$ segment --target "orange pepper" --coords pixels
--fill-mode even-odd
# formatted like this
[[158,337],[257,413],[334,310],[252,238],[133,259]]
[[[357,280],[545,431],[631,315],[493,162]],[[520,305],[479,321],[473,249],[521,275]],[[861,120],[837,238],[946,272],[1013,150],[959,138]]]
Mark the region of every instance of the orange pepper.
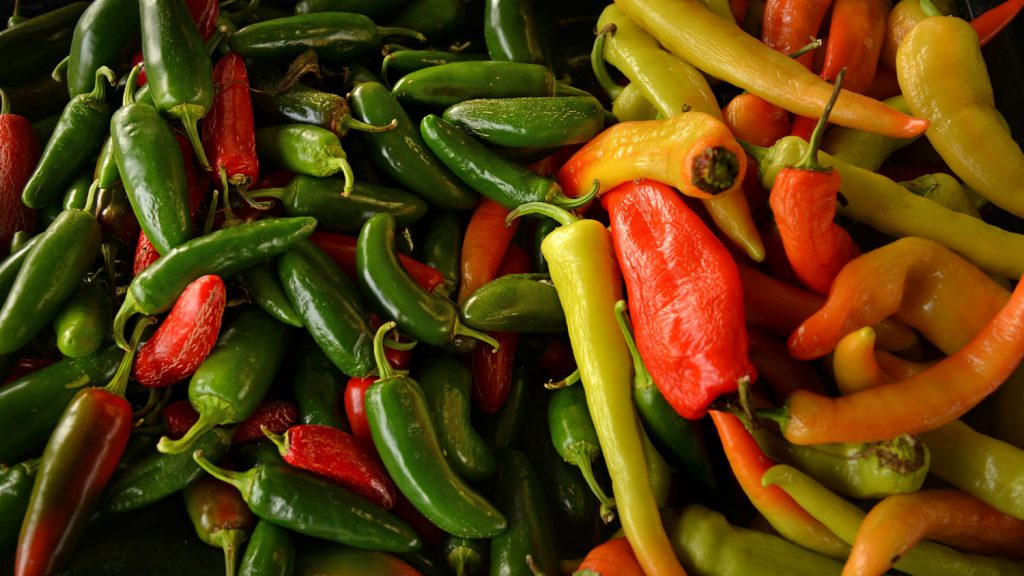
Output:
[[507,249],[518,227],[518,221],[514,221],[506,226],[505,219],[510,212],[498,203],[485,197],[481,197],[466,229],[461,252],[461,275],[457,302],[460,306],[477,288],[494,279]]

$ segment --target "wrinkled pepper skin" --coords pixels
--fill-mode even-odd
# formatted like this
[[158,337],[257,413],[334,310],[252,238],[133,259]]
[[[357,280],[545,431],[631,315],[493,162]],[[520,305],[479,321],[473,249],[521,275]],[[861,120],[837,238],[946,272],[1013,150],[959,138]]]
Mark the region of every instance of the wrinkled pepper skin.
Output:
[[14,234],[19,230],[30,231],[35,225],[35,212],[28,208],[21,200],[22,190],[32,174],[40,157],[41,147],[29,121],[24,116],[10,113],[9,101],[5,93],[0,104],[0,253],[7,253]]

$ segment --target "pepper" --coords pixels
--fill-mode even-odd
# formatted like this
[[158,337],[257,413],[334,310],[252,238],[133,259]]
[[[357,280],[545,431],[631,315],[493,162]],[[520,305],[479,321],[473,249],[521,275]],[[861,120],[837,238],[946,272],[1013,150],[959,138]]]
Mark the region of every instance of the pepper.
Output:
[[353,12],[375,18],[387,15],[410,1],[408,0],[299,0],[295,6],[295,13],[300,14],[319,12]]
[[543,64],[550,60],[550,44],[542,33],[542,21],[538,19],[534,0],[519,0],[512,2],[496,0],[488,0],[484,6],[484,40],[491,60]]
[[981,218],[972,196],[977,197],[968,191],[954,176],[944,172],[938,172],[931,174],[926,174],[909,181],[899,182],[903,186],[914,193],[938,203],[954,211],[974,217]]
[[658,112],[650,102],[649,102],[635,83],[630,83],[615,97],[612,103],[612,115],[620,121],[649,120],[657,119]]
[[362,82],[351,91],[350,101],[359,120],[370,123],[385,123],[397,120],[396,128],[387,132],[365,134],[363,138],[368,156],[376,167],[435,208],[455,211],[472,209],[476,204],[476,194],[458,179],[433,156],[399,102],[385,86],[376,82]]
[[344,574],[352,576],[370,576],[382,574],[397,576],[422,576],[422,573],[397,556],[374,550],[362,550],[344,547],[318,545],[313,551],[304,548],[297,559],[295,573],[300,574]]
[[790,134],[791,126],[789,115],[786,111],[748,92],[744,92],[732,98],[722,110],[723,120],[738,139],[761,146],[770,146],[783,137]]
[[0,262],[0,295],[6,298],[15,282],[25,260],[34,245],[36,245],[44,236],[42,233],[33,237],[20,246],[16,248]]
[[562,333],[566,331],[565,317],[557,293],[547,274],[507,274],[499,277],[478,288],[461,306],[460,315],[464,323],[479,330],[535,333]]
[[339,429],[328,426],[314,425],[300,425],[289,428],[283,435],[275,434],[265,429],[264,433],[277,447],[284,461],[293,466],[332,480],[385,509],[391,509],[394,505],[396,497],[394,485],[379,462],[360,446],[355,437]]
[[365,397],[368,390],[377,380],[376,375],[363,378],[348,378],[344,392],[344,405],[346,417],[353,434],[366,448],[376,451],[366,414]]
[[[715,16],[696,0],[660,4],[651,0],[619,0],[616,4],[640,25],[646,29],[670,51],[712,76],[728,82],[798,115],[813,116],[821,110],[832,92],[831,86],[799,63],[761,43],[755,37],[738,33],[735,25]],[[833,123],[888,135],[905,137],[919,134],[927,128],[929,121],[899,113],[870,98],[847,91],[840,94],[833,113]],[[706,46],[718,46],[712,57]]]
[[459,477],[445,459],[423,391],[415,380],[394,372],[383,356],[383,340],[387,332],[395,328],[395,322],[387,322],[378,330],[374,340],[374,348],[379,378],[366,392],[365,408],[374,443],[388,471],[398,488],[422,514],[439,527],[453,535],[471,538],[490,538],[506,529],[507,522],[504,516]]
[[196,156],[204,170],[209,170],[210,166],[201,142],[197,124],[210,110],[214,96],[212,65],[203,41],[184,4],[174,0],[145,0],[139,4],[141,19],[142,44],[148,83],[151,88],[153,103],[157,111],[169,115],[182,123]]
[[210,161],[214,174],[224,173],[228,182],[236,186],[245,186],[257,180],[259,175],[259,159],[256,146],[252,101],[250,95],[249,81],[244,59],[237,54],[231,53],[221,58],[213,68],[214,95],[211,106],[203,121],[201,138],[205,154]]
[[17,231],[29,231],[35,227],[35,212],[21,201],[22,191],[33,172],[40,157],[40,145],[27,119],[22,116],[11,113],[10,102],[5,92],[0,88],[0,251],[5,251]]
[[746,156],[726,126],[719,120],[703,112],[690,111],[662,120],[641,121],[615,124],[585,144],[558,172],[558,181],[567,196],[577,198],[591,187],[595,180],[599,181],[598,196],[625,182],[642,178],[650,178],[679,189],[685,195],[703,199],[726,193],[740,187],[746,168]]
[[58,350],[66,357],[82,357],[93,353],[100,348],[108,333],[113,314],[113,301],[109,294],[94,281],[85,280],[64,304],[53,318],[53,323]]
[[462,23],[465,17],[465,4],[460,0],[414,0],[404,3],[401,8],[393,12],[389,12],[386,22],[389,26],[394,26],[408,28],[414,28],[430,39],[435,40],[452,34]]
[[360,285],[373,304],[384,312],[387,317],[396,319],[408,334],[419,341],[437,346],[456,345],[459,338],[472,338],[497,348],[498,344],[491,337],[463,325],[458,316],[458,311],[450,301],[439,296],[423,291],[402,268],[394,249],[395,221],[391,214],[381,213],[371,217],[363,227],[358,238],[356,267]]
[[445,559],[449,568],[454,572],[455,576],[470,576],[478,572],[483,564],[484,557],[487,552],[487,541],[449,536],[444,543]]
[[188,388],[190,404],[200,413],[199,419],[182,438],[173,440],[164,436],[156,446],[163,453],[174,454],[188,451],[197,438],[217,425],[241,422],[254,412],[272,384],[277,369],[282,360],[289,335],[287,328],[256,307],[250,306],[242,310],[220,335],[214,348],[192,376]]
[[409,73],[426,68],[451,62],[478,61],[487,60],[488,56],[484,54],[434,50],[418,50],[403,48],[386,53],[382,61],[381,68],[381,77],[385,83],[391,85],[391,77],[401,77]]
[[242,284],[253,301],[276,319],[283,323],[298,327],[304,327],[302,318],[292,305],[285,292],[278,275],[276,265],[272,262],[265,263],[254,266],[241,274],[239,278]]
[[632,366],[627,345],[615,323],[614,305],[620,298],[621,278],[616,268],[611,235],[604,225],[594,220],[575,221],[568,213],[547,205],[527,204],[510,214],[510,218],[536,210],[558,219],[562,226],[549,234],[543,242],[542,250],[549,263],[550,271],[566,316],[573,353],[578,363],[590,411],[615,490],[616,503],[624,530],[645,572],[666,575],[685,573],[671,550],[669,540],[662,525],[648,475],[639,425],[632,406],[629,382],[632,375]]
[[595,547],[589,552],[574,572],[572,576],[609,576],[613,574],[621,576],[643,576],[643,570],[639,565],[627,539],[623,537],[614,537]]
[[489,445],[495,453],[499,453],[504,449],[511,447],[519,446],[525,424],[530,384],[528,376],[523,366],[518,366],[514,369],[510,389],[506,400],[492,417],[485,422],[484,433]]
[[559,97],[493,98],[468,100],[452,105],[444,111],[443,120],[489,144],[512,147],[553,147],[586,142],[602,130],[605,122],[605,111],[598,100],[589,96],[563,96]]
[[259,519],[256,523],[242,557],[238,572],[240,576],[287,576],[292,575],[296,558],[296,551],[288,530],[269,521]]
[[1006,1],[989,9],[985,12],[969,21],[972,27],[979,36],[979,46],[984,46],[993,38],[999,34],[1005,27],[1009,25],[1024,6],[1024,2],[1017,0],[1006,0]]
[[471,61],[467,62],[452,62],[412,72],[399,79],[392,88],[392,93],[402,105],[439,111],[464,101],[483,98],[504,98],[554,96],[556,89],[556,82],[551,71],[543,65],[503,61]]
[[77,20],[72,37],[66,73],[68,94],[71,98],[88,92],[93,86],[95,71],[102,66],[115,67],[123,60],[127,52],[138,38],[140,19],[137,0],[104,0],[91,3]]
[[461,272],[457,302],[460,306],[464,304],[468,297],[480,287],[495,278],[503,258],[518,228],[518,221],[508,225],[504,224],[509,211],[495,200],[483,197],[471,216],[464,235],[461,254]]
[[471,482],[478,482],[494,474],[496,467],[495,457],[470,422],[470,390],[472,382],[472,374],[461,362],[449,357],[439,357],[427,362],[419,371],[417,377],[438,433],[438,438],[451,466],[462,477]]
[[[886,32],[880,56],[880,63],[887,68],[895,70],[898,49],[909,32],[916,24],[928,17],[920,0],[898,0],[890,11],[887,17]],[[942,14],[952,14],[956,8],[955,4],[946,0],[929,2]]]
[[142,385],[151,388],[162,388],[178,382],[192,375],[208,356],[217,340],[226,303],[226,288],[222,279],[215,275],[206,275],[194,281],[187,286],[153,335],[140,347],[133,369],[133,377]]
[[[326,254],[351,278],[356,278],[356,258],[357,238],[328,232],[315,232],[310,238],[311,242],[317,245]],[[403,268],[418,285],[424,290],[434,294],[442,284],[444,279],[440,272],[404,254],[399,253],[398,258]],[[373,215],[369,213],[367,218]]]
[[[32,80],[43,72],[51,69],[69,52],[76,23],[88,6],[88,2],[73,2],[27,20],[19,25],[0,31],[0,53],[19,56],[6,59],[0,67],[0,86],[9,87]],[[89,71],[90,76],[95,72],[95,68]]]
[[519,335],[513,332],[490,332],[486,333],[500,345],[496,350],[483,347],[478,347],[472,350],[470,360],[472,375],[472,400],[477,407],[486,414],[493,414],[503,406],[509,395],[512,383],[515,356],[518,347]]
[[366,376],[373,370],[372,331],[365,313],[365,304],[356,285],[324,252],[308,241],[302,241],[277,259],[277,271],[286,294],[309,332],[338,369],[348,376],[361,377]]
[[[782,54],[792,54],[806,44],[808,38],[815,38],[827,12],[832,4],[832,0],[768,0],[765,5],[761,35],[761,39],[764,44]],[[813,54],[807,53],[794,59],[806,68],[810,69],[813,61]],[[830,37],[839,32],[830,28]]]
[[443,277],[443,284],[438,287],[448,298],[454,298],[457,294],[459,286],[462,238],[463,233],[461,220],[457,214],[450,212],[437,212],[430,217],[419,245],[419,258],[428,266],[440,272]]
[[0,519],[0,551],[6,553],[14,548],[17,541],[22,519],[28,506],[36,472],[39,464],[39,460],[31,460],[9,466],[5,465],[0,466]]
[[506,576],[524,576],[532,574],[559,574],[558,557],[555,548],[555,528],[544,498],[537,472],[524,453],[510,449],[502,452],[498,459],[497,494],[498,504],[509,520],[508,528],[491,538],[490,553],[490,574]]
[[[877,171],[891,154],[915,141],[917,138],[894,138],[860,130],[838,126],[827,131],[820,147],[835,159],[873,172]],[[910,113],[903,95],[899,95],[883,100],[885,104],[904,113]],[[771,146],[774,142],[766,144],[755,143],[761,146]]]
[[235,576],[238,553],[255,523],[254,517],[237,491],[233,487],[210,476],[203,476],[186,486],[183,492],[185,506],[196,533],[202,541],[209,545],[223,549],[227,576]]
[[266,432],[273,434],[283,434],[298,422],[298,409],[295,404],[287,400],[275,399],[267,399],[262,402],[253,413],[237,425],[232,436],[232,444],[236,445],[266,440]]
[[568,386],[555,391],[551,396],[547,411],[551,440],[559,454],[565,461],[579,468],[592,492],[600,503],[600,517],[606,524],[611,522],[614,517],[615,500],[607,495],[597,481],[592,468],[593,464],[601,454],[601,448],[594,425],[587,410],[587,402],[583,389],[578,386]]
[[299,421],[304,424],[313,424],[331,426],[341,429],[346,429],[345,420],[341,412],[342,378],[340,373],[329,359],[309,335],[304,335],[298,345],[297,355],[294,359],[294,367],[292,371],[291,388],[299,409]]
[[354,176],[338,136],[326,129],[306,124],[282,124],[284,125],[264,126],[256,130],[255,141],[257,151],[260,157],[270,164],[300,174],[322,177],[326,177],[341,172],[346,180],[341,194],[346,197],[352,192]]

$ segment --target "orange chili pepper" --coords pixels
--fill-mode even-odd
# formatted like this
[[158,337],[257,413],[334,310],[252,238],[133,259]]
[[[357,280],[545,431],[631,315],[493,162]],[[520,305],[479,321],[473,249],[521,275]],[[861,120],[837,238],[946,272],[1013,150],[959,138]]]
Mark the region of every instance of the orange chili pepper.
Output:
[[883,351],[875,351],[875,331],[868,326],[847,334],[840,340],[833,353],[833,371],[838,389],[844,394],[848,394],[909,378],[929,367],[932,363],[913,362]]
[[852,550],[842,572],[842,576],[871,576],[884,574],[891,566],[894,558],[898,558],[923,539],[938,540],[962,551],[1019,558],[1024,547],[1024,521],[1009,516],[959,490],[926,490],[914,493],[889,496],[876,504],[866,516],[860,527]]
[[609,540],[591,550],[573,574],[577,576],[644,576],[644,572],[638,562],[630,544],[625,537],[617,537]]
[[[764,11],[761,39],[764,44],[784,54],[791,54],[807,44],[808,40],[817,36],[825,15],[831,4],[831,0],[768,0]],[[810,69],[815,56],[811,53],[806,53],[795,59],[805,67]]]
[[648,178],[675,187],[685,195],[703,199],[721,195],[740,188],[746,168],[746,155],[724,123],[706,113],[689,111],[665,120],[622,122],[604,130],[580,149],[559,171],[558,182],[569,197],[579,197],[591,189],[595,180],[600,182],[599,195],[627,181]]
[[779,139],[789,134],[791,127],[789,115],[784,109],[748,92],[744,92],[734,97],[723,109],[724,122],[737,138],[761,146],[770,147]]
[[466,229],[461,252],[461,275],[457,302],[460,306],[476,289],[494,278],[509,245],[518,227],[518,221],[514,221],[506,227],[505,218],[510,212],[498,203],[485,197],[481,197]]

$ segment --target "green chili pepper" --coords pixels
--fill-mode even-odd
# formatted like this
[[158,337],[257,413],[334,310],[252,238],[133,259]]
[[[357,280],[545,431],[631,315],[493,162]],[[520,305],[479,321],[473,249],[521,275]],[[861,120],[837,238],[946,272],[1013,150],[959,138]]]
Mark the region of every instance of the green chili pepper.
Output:
[[365,377],[374,369],[372,344],[373,332],[365,315],[365,305],[356,285],[324,252],[310,242],[304,241],[296,244],[291,250],[278,258],[277,269],[283,287],[294,308],[303,319],[303,323],[321,348],[339,370],[351,377]]
[[75,209],[84,210],[86,206],[91,185],[94,178],[86,171],[78,176],[71,184],[66,191],[61,206],[64,209]]
[[295,574],[300,575],[322,575],[343,574],[347,576],[376,576],[386,574],[390,576],[426,576],[398,556],[375,550],[364,550],[319,542],[311,546],[302,547],[297,560]]
[[4,299],[6,299],[19,273],[26,258],[29,254],[32,247],[36,244],[43,238],[44,234],[38,234],[17,248],[16,248],[0,262],[0,295]]
[[0,65],[0,86],[13,86],[33,79],[50,70],[67,55],[72,39],[75,24],[88,6],[88,2],[74,2],[27,20],[16,26],[0,32],[0,53],[6,56]]
[[354,176],[338,136],[329,130],[317,126],[302,124],[286,124],[257,128],[255,136],[258,156],[269,163],[296,173],[322,177],[330,176],[339,172],[344,173],[345,185],[342,191],[342,196],[348,196],[352,190]]
[[346,12],[318,12],[320,13],[301,14],[254,23],[240,29],[228,39],[228,46],[231,51],[246,57],[261,60],[283,60],[295,58],[310,49],[315,50],[320,61],[327,63],[345,63],[379,50],[382,36],[409,36],[422,41],[423,37],[419,32],[406,28],[384,27],[377,26],[370,18],[361,14]]
[[140,6],[142,43],[147,79],[155,109],[181,122],[203,169],[210,169],[198,132],[197,123],[209,111],[213,101],[214,91],[212,76],[212,64],[205,45],[184,4],[177,0],[140,0]]
[[469,576],[475,573],[482,567],[488,544],[487,540],[463,538],[449,535],[445,540],[443,546],[446,562],[448,566],[456,576]]
[[258,307],[250,306],[243,309],[239,314],[221,333],[214,348],[192,376],[188,388],[189,401],[199,414],[199,419],[182,438],[175,440],[163,436],[156,447],[160,452],[176,454],[190,450],[195,441],[206,432],[218,425],[241,422],[255,411],[271,386],[278,368],[282,361],[290,334],[290,329],[269,316]]
[[260,519],[252,532],[239,568],[239,576],[290,576],[293,572],[296,554],[294,545],[287,529],[266,520]]
[[104,67],[94,71],[94,86],[92,92],[77,96],[65,106],[54,132],[48,140],[37,165],[22,192],[22,201],[31,208],[38,208],[57,201],[102,145],[104,136],[108,129],[111,111],[105,100],[106,89],[104,81],[114,84],[114,76],[110,69]]
[[434,66],[454,62],[483,61],[489,58],[484,54],[467,53],[446,51],[401,49],[388,53],[383,59],[381,70],[381,76],[385,83],[391,84],[390,77],[401,77],[409,73]]
[[467,327],[460,322],[457,310],[452,302],[442,297],[425,292],[408,274],[401,265],[395,250],[395,220],[388,213],[374,215],[364,224],[357,241],[356,264],[358,278],[361,286],[373,304],[389,318],[396,320],[405,332],[417,340],[436,346],[454,345],[454,339],[461,337],[474,338],[497,348],[497,342],[487,335]]
[[477,204],[477,195],[448,170],[429,150],[412,121],[392,93],[379,82],[363,82],[356,85],[350,96],[350,101],[359,120],[373,124],[383,124],[398,119],[396,129],[384,133],[366,134],[362,136],[368,155],[375,166],[404,187],[424,199],[433,207],[444,210],[472,210]]
[[483,428],[485,438],[494,453],[498,453],[507,448],[519,446],[525,423],[527,412],[526,408],[530,391],[529,377],[525,369],[521,366],[516,366],[513,370],[512,381],[508,398],[496,414],[485,421]]
[[186,509],[198,536],[205,543],[223,550],[227,576],[234,576],[236,569],[238,551],[247,538],[255,523],[254,516],[236,489],[210,476],[202,476],[184,488],[183,493]]
[[439,271],[444,276],[443,295],[453,298],[457,293],[460,276],[462,236],[462,225],[461,220],[457,214],[449,212],[440,212],[436,211],[426,224],[423,236],[418,245],[419,256],[421,261]]
[[300,422],[304,424],[315,424],[331,426],[341,429],[346,427],[344,418],[340,409],[340,401],[344,383],[341,374],[312,337],[305,334],[299,344],[292,372],[292,391],[298,405]]
[[32,460],[10,466],[0,465],[0,553],[13,552],[25,513],[28,507],[36,471],[39,464],[39,460]]
[[484,9],[484,38],[491,60],[544,64],[549,60],[547,41],[540,33],[540,24],[537,19],[534,0],[487,0]]
[[533,247],[531,253],[533,264],[533,269],[536,273],[549,274],[548,263],[542,252],[541,247],[544,239],[550,233],[558,227],[558,222],[551,219],[546,218],[537,220],[536,223],[533,238]]
[[509,520],[508,528],[491,539],[491,575],[526,576],[538,573],[547,574],[559,574],[558,558],[555,549],[555,539],[554,528],[536,472],[524,453],[512,449],[502,452],[498,458],[497,495],[498,504]]
[[292,305],[288,298],[277,274],[275,265],[266,262],[250,268],[240,275],[239,279],[249,294],[253,301],[274,318],[286,324],[297,327],[304,327],[302,318]]
[[98,0],[91,3],[78,20],[73,33],[66,73],[67,79],[67,91],[72,98],[91,90],[95,70],[102,66],[115,67],[121,62],[138,39],[140,22],[139,7],[137,0]]
[[[202,468],[215,477],[236,487],[254,514],[263,519],[301,534],[360,548],[393,552],[404,552],[418,550],[422,544],[416,533],[407,525],[389,512],[356,495],[339,484],[288,466],[261,463],[244,472],[225,470],[212,464],[197,452],[192,455]],[[282,498],[281,494],[289,494],[288,499]]]
[[453,62],[415,71],[400,78],[395,84],[392,91],[397,99],[404,105],[414,105],[427,109],[440,111],[464,101],[473,99],[554,96],[556,83],[550,70],[543,65],[514,62],[482,61],[478,62]]
[[953,211],[980,219],[976,204],[971,193],[954,177],[946,173],[940,172],[931,174],[925,174],[911,181],[900,182],[900,184],[915,194],[932,200]]
[[506,529],[507,522],[500,512],[461,479],[445,458],[423,391],[414,379],[394,372],[384,355],[383,342],[386,333],[395,327],[395,322],[387,322],[378,330],[374,340],[374,350],[380,379],[366,392],[365,403],[367,417],[375,445],[385,466],[398,488],[420,512],[436,525],[450,534],[470,538],[490,538]]
[[216,231],[189,241],[164,254],[155,262],[132,280],[122,305],[114,318],[114,339],[122,349],[128,349],[123,334],[128,319],[135,313],[158,314],[168,311],[188,284],[208,273],[230,278],[250,267],[282,253],[298,241],[309,236],[316,226],[316,220],[308,217],[291,218],[274,218],[245,223]]
[[546,274],[508,274],[495,279],[480,287],[463,303],[460,313],[463,323],[476,329],[490,332],[565,333],[567,329],[564,314],[555,288]]
[[598,100],[590,96],[499,98],[469,100],[452,105],[443,113],[443,119],[488,144],[511,147],[540,147],[547,148],[587,142],[603,129],[605,121],[605,110]]
[[400,8],[397,14],[386,19],[386,23],[390,26],[416,29],[428,38],[435,41],[455,32],[462,23],[465,17],[465,0],[412,0]]
[[95,282],[86,281],[82,284],[56,314],[52,323],[57,336],[56,342],[58,348],[65,357],[81,357],[94,353],[102,344],[109,331],[110,323],[113,317],[113,301],[109,294]]
[[429,360],[419,371],[418,380],[436,426],[440,443],[450,464],[464,478],[470,481],[477,482],[490,477],[496,469],[495,458],[484,441],[472,427],[470,421],[470,387],[472,383],[472,374],[464,364],[450,357],[440,356]]
[[552,180],[539,175],[491,150],[468,134],[435,115],[431,114],[424,117],[420,125],[421,135],[429,148],[454,174],[480,194],[497,202],[510,210],[528,202],[543,202],[570,209],[584,205],[593,199],[597,188],[590,194],[575,198],[566,197],[558,184]]
[[300,14],[319,12],[351,12],[365,15],[372,18],[377,18],[388,15],[403,5],[409,2],[409,0],[299,0],[295,6],[295,13]]
[[552,442],[561,457],[567,462],[579,468],[595,496],[601,504],[600,515],[606,524],[614,518],[614,500],[606,494],[594,476],[592,465],[602,453],[596,430],[590,416],[584,391],[581,386],[569,386],[557,390],[552,394],[548,407],[548,424],[550,429]]
[[189,191],[184,162],[178,145],[169,126],[153,106],[135,101],[134,95],[134,81],[139,69],[135,68],[129,76],[122,107],[110,119],[111,146],[119,174],[139,225],[158,252],[163,255],[192,237],[192,223],[189,210]]

